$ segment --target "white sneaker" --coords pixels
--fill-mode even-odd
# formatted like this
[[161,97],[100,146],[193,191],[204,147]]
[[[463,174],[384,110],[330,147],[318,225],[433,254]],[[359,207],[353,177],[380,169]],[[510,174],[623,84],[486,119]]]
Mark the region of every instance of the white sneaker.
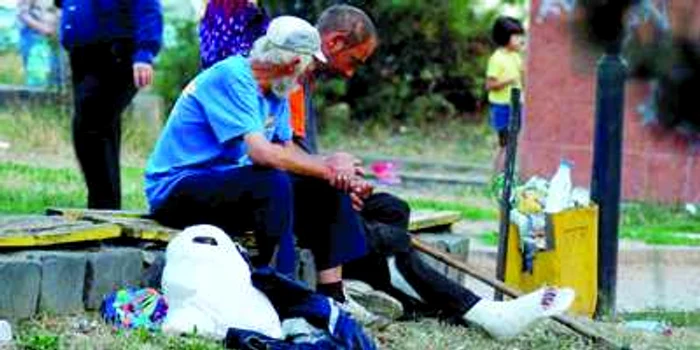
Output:
[[354,300],[372,313],[386,318],[391,320],[395,320],[399,318],[404,314],[403,305],[397,300],[383,291],[376,290],[364,282],[355,280],[345,280],[344,282],[345,294]]
[[390,322],[389,320],[383,317],[376,315],[369,311],[363,306],[356,302],[353,298],[346,294],[346,299],[344,303],[336,303],[340,309],[348,313],[359,323],[364,326],[370,326],[383,327],[387,326]]
[[555,288],[547,287],[509,301],[499,302],[488,300],[481,300],[463,316],[465,320],[479,326],[496,339],[504,340],[513,338],[521,333],[536,321],[544,318],[562,314],[570,307],[575,298],[575,291],[570,288]]

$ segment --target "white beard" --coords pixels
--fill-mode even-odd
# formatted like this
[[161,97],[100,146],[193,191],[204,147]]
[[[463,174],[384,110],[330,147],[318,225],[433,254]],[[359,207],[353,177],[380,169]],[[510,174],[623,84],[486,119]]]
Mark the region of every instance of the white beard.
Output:
[[277,97],[282,98],[286,98],[289,94],[296,86],[296,76],[292,77],[287,77],[278,79],[272,82],[271,90]]

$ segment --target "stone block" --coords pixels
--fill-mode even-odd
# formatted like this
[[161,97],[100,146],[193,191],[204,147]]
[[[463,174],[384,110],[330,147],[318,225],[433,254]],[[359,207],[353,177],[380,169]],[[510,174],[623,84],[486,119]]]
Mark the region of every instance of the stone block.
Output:
[[83,297],[85,308],[89,310],[94,310],[99,308],[104,296],[115,290],[123,288],[139,286],[143,271],[142,262],[142,254],[139,249],[127,248],[105,248],[96,252],[91,252],[87,254],[87,266],[85,278],[85,287]]
[[[416,237],[420,240],[454,256],[458,259],[467,263],[469,250],[469,238],[461,235],[447,233],[445,234],[421,234]],[[448,267],[445,263],[440,262],[433,258],[423,253],[419,253],[425,262],[443,274],[461,283],[464,281],[465,274],[453,268]]]
[[56,315],[63,315],[77,313],[84,311],[83,296],[84,289],[87,258],[85,253],[61,252],[42,252],[39,258],[42,264],[42,274],[41,287],[38,307],[40,312]]
[[35,259],[31,259],[24,256],[10,255],[0,255],[0,319],[20,319],[32,317],[36,314],[38,303],[41,284],[41,262]]

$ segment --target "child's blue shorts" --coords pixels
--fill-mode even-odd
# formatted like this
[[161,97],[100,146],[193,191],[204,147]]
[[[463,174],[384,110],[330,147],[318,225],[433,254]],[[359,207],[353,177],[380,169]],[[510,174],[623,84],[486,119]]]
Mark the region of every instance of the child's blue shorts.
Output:
[[507,129],[510,115],[510,106],[507,104],[491,104],[490,107],[491,116],[490,117],[490,125],[497,131],[503,131]]

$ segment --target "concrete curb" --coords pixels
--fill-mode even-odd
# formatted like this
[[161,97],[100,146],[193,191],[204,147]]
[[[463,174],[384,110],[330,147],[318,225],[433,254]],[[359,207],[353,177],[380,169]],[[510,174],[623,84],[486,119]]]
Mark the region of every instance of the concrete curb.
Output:
[[95,251],[66,251],[34,250],[0,255],[0,319],[23,319],[32,317],[39,313],[45,313],[51,315],[66,315],[79,313],[87,309],[92,310],[98,309],[105,295],[119,288],[140,286],[140,280],[143,274],[143,259],[141,250],[134,248],[115,248],[108,247]]

